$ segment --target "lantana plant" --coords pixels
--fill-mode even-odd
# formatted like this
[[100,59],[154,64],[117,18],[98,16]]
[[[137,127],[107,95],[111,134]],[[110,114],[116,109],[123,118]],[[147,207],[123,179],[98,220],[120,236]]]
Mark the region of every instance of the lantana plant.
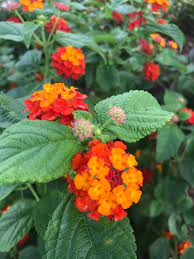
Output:
[[[170,109],[167,103],[162,107],[150,93],[144,90],[129,90],[128,83],[134,82],[138,78],[146,85],[160,79],[162,59],[159,54],[169,51],[175,55],[183,48],[184,36],[177,26],[169,23],[163,17],[170,7],[170,2],[166,0],[103,1],[63,2],[36,0],[20,0],[12,2],[5,2],[1,8],[7,11],[9,17],[0,23],[0,39],[24,44],[23,48],[28,49],[14,66],[12,77],[22,93],[16,100],[5,93],[0,95],[0,100],[5,113],[0,139],[0,229],[0,252],[7,253],[12,258],[16,258],[22,254],[22,247],[28,242],[39,248],[37,258],[41,257],[49,259],[100,258],[137,258],[135,238],[130,222],[131,208],[144,207],[144,188],[153,181],[152,171],[141,164],[142,151],[135,152],[132,143],[136,143],[149,136],[150,140],[165,135],[163,131],[172,127],[172,123],[178,123],[182,115],[185,125],[193,124],[193,111],[186,107],[185,101],[176,109]],[[192,246],[188,239],[177,245],[178,253],[183,254],[184,250]],[[94,93],[99,94],[100,99],[91,104]],[[169,240],[174,236],[168,230],[164,233]],[[162,164],[158,162],[156,169],[162,173]]]

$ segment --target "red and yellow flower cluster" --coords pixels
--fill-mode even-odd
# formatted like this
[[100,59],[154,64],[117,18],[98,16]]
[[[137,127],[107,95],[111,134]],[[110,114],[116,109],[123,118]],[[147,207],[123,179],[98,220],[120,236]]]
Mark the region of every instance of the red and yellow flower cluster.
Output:
[[163,37],[159,34],[157,33],[152,34],[150,35],[153,40],[161,45],[163,48],[167,46],[175,50],[179,49],[178,48],[178,44],[176,42],[172,41],[173,40],[168,41]]
[[58,49],[52,56],[52,66],[56,68],[56,72],[58,75],[62,75],[64,78],[68,78],[71,77],[76,80],[84,74],[85,74],[85,59],[84,54],[83,54],[81,49],[75,48],[74,48],[71,46],[68,46],[59,48]]
[[78,153],[72,160],[72,168],[77,172],[73,180],[68,175],[67,180],[69,184],[69,191],[75,194],[75,206],[82,212],[88,212],[88,217],[98,221],[101,216],[105,216],[112,220],[118,221],[124,218],[127,214],[125,210],[129,208],[134,203],[138,203],[142,194],[140,188],[143,184],[143,179],[142,172],[136,168],[137,162],[134,156],[126,153],[126,145],[120,141],[113,142],[111,141],[106,144],[101,143],[99,140],[94,140],[89,143],[90,150],[82,154]]
[[20,2],[19,2],[23,7],[23,9],[22,7],[23,11],[33,12],[35,8],[36,10],[36,8],[39,9],[43,9],[44,7],[44,0],[20,0]]
[[183,254],[185,250],[191,247],[192,247],[192,243],[188,240],[185,241],[179,244],[177,248],[178,250],[179,255]]
[[43,120],[55,120],[59,118],[61,123],[65,124],[70,126],[74,119],[73,115],[73,111],[78,110],[88,110],[88,105],[84,103],[84,99],[86,99],[87,95],[79,93],[76,88],[72,86],[69,88],[64,85],[64,83],[56,83],[54,84],[48,83],[43,85],[43,90],[33,93],[30,99],[26,99],[24,103],[26,107],[25,111],[29,111],[29,119],[32,120],[38,119]]
[[152,11],[155,12],[156,12],[161,9],[165,12],[167,12],[167,7],[171,6],[170,5],[170,2],[167,0],[144,0],[145,2],[152,5]]
[[54,16],[52,16],[49,21],[50,22],[46,23],[45,28],[48,32],[51,32],[54,28],[54,31],[58,31],[57,30],[64,32],[71,32],[71,28],[68,26],[67,21],[64,20],[64,19]]

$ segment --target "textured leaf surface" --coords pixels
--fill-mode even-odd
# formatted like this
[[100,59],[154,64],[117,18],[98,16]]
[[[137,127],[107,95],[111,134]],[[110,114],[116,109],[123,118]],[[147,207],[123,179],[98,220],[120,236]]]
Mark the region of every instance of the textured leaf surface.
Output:
[[194,257],[194,248],[189,248],[191,249],[186,249],[182,255],[181,255],[180,259],[193,259]]
[[0,184],[27,182],[46,182],[64,175],[71,166],[71,158],[78,152],[79,148],[76,140],[73,136],[70,128],[59,123],[46,121],[33,121],[25,120],[7,129],[0,137]]
[[51,259],[87,259],[95,259],[109,258],[113,259],[124,258],[135,259],[136,257],[135,252],[136,248],[133,231],[127,218],[117,223],[104,220],[97,222],[91,220],[84,214],[79,212],[71,200],[64,202],[62,202],[56,210],[50,223],[46,235],[46,248],[47,254],[44,258]]
[[58,191],[54,191],[49,194],[41,199],[36,205],[34,212],[34,216],[35,226],[36,230],[41,238],[44,239],[45,234],[48,224],[52,217],[53,213],[61,201],[64,195],[62,194]]
[[[96,114],[96,118],[100,125],[102,125],[108,121],[110,122],[107,126],[106,130],[114,134],[115,138],[119,138],[125,141],[130,142],[134,142],[146,136],[160,128],[165,125],[166,122],[169,121],[173,114],[162,110],[160,106],[154,97],[148,93],[144,91],[130,91],[130,92],[108,98],[98,103],[95,107]],[[111,120],[110,116],[107,114],[111,107],[118,106],[125,110],[126,116],[126,122],[118,126],[115,122]]]
[[9,251],[12,247],[16,245],[19,240],[23,238],[25,234],[27,234],[30,230],[33,224],[32,212],[34,204],[35,203],[29,200],[22,200],[24,201],[19,201],[12,206],[0,219],[0,250],[1,252],[5,252]]
[[26,117],[26,114],[23,112],[24,108],[24,107],[18,100],[11,97],[3,93],[0,93],[0,128],[6,128],[10,126],[15,123],[19,122],[20,121]]
[[11,185],[6,185],[0,186],[0,201],[7,197],[17,186],[17,184],[13,184]]
[[160,130],[157,138],[156,157],[158,161],[162,161],[170,159],[172,157],[177,153],[180,146],[184,139],[184,135],[183,133],[177,126],[173,125],[166,125],[165,127]]

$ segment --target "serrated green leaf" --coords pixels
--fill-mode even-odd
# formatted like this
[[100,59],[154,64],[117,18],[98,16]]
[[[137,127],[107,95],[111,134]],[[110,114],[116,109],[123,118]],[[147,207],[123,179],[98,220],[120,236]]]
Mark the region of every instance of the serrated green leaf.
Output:
[[44,239],[45,233],[47,229],[48,224],[52,217],[52,215],[55,210],[61,201],[64,196],[64,194],[63,194],[58,191],[53,191],[46,196],[41,199],[36,205],[35,209],[34,210],[34,220],[35,228],[41,238]]
[[6,213],[1,216],[0,221],[0,251],[3,252],[8,252],[12,247],[16,245],[18,241],[24,237],[30,230],[33,225],[32,211],[33,211],[34,204],[35,203],[30,200],[21,200],[14,204]]
[[0,201],[7,197],[18,185],[17,184],[13,184],[11,185],[6,185],[0,186]]
[[166,125],[166,126],[162,128],[159,132],[157,137],[156,156],[157,161],[163,161],[167,160],[176,155],[180,147],[180,146],[184,139],[184,135],[182,131],[175,125]]
[[[173,114],[162,110],[160,106],[154,97],[147,92],[143,91],[130,91],[130,92],[108,98],[100,102],[95,106],[96,116],[95,116],[99,124],[102,125],[106,123],[107,125],[105,129],[107,132],[111,132],[114,136],[128,142],[135,142],[148,135],[165,125],[166,122],[170,120]],[[114,106],[117,106],[122,108],[125,112],[126,116],[126,122],[122,124],[118,125],[113,121],[111,119],[107,112]]]
[[155,22],[149,21],[149,23],[147,25],[151,32],[158,32],[166,35],[170,37],[179,45],[180,49],[181,51],[183,47],[185,42],[185,37],[181,30],[174,24],[163,24]]
[[84,259],[103,258],[109,258],[113,259],[124,258],[136,259],[136,253],[135,255],[136,246],[133,231],[127,218],[117,223],[105,220],[98,222],[93,221],[84,214],[79,212],[75,207],[72,200],[67,201],[69,202],[62,202],[56,210],[46,232],[46,249],[47,253],[45,257],[47,259],[75,259],[80,258]]
[[23,111],[25,107],[16,99],[13,98],[3,93],[0,93],[0,128],[6,128],[10,126],[15,123],[19,122],[20,121],[26,117],[26,115]]
[[79,119],[84,119],[90,121],[92,121],[92,114],[90,112],[79,110],[75,111],[73,113],[74,116],[74,119],[78,120]]
[[24,120],[19,123],[14,125],[6,130],[4,132],[0,137],[0,184],[4,184],[26,182],[47,182],[65,175],[71,166],[71,158],[79,151],[80,147],[73,135],[70,128],[61,124],[56,122],[42,121],[37,120],[35,121]]

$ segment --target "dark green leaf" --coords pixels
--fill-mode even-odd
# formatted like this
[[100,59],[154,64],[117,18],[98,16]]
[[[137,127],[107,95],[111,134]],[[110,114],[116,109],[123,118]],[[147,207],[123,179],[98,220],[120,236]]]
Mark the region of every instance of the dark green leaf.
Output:
[[167,125],[161,129],[158,134],[157,138],[156,157],[157,161],[162,161],[167,160],[176,155],[178,151],[180,146],[184,139],[184,135],[182,131],[175,125]]
[[89,259],[98,258],[112,258],[110,259],[126,258],[135,259],[136,257],[135,253],[136,247],[132,229],[127,218],[119,222],[112,222],[104,219],[99,222],[92,221],[84,214],[79,212],[71,200],[67,202],[62,202],[56,210],[50,223],[46,235],[46,248],[47,252],[46,259],[68,259],[85,258]]
[[23,249],[22,250],[19,254],[19,259],[41,259],[42,257],[40,252],[37,247],[31,246],[29,246]]
[[41,238],[44,239],[45,234],[48,224],[52,217],[52,215],[55,210],[61,201],[64,196],[64,194],[63,194],[58,191],[54,191],[49,194],[41,199],[36,205],[34,212],[34,216],[35,226],[36,230]]
[[0,186],[0,201],[7,197],[17,186],[17,184],[13,184],[11,185],[6,185]]
[[0,184],[27,182],[46,182],[66,175],[71,166],[71,158],[79,151],[80,147],[73,136],[70,128],[61,124],[56,122],[42,121],[31,121],[25,120],[4,131],[4,132],[0,137]]
[[1,216],[0,221],[0,250],[1,252],[5,252],[9,251],[12,247],[16,245],[18,241],[22,239],[30,230],[33,225],[32,211],[33,211],[34,202],[33,202],[29,200],[21,200],[14,204],[6,213]]
[[159,259],[157,258],[164,259],[168,259],[169,257],[170,252],[170,248],[169,244],[167,240],[163,238],[160,238],[158,239],[151,245],[149,250],[150,258],[151,259]]

